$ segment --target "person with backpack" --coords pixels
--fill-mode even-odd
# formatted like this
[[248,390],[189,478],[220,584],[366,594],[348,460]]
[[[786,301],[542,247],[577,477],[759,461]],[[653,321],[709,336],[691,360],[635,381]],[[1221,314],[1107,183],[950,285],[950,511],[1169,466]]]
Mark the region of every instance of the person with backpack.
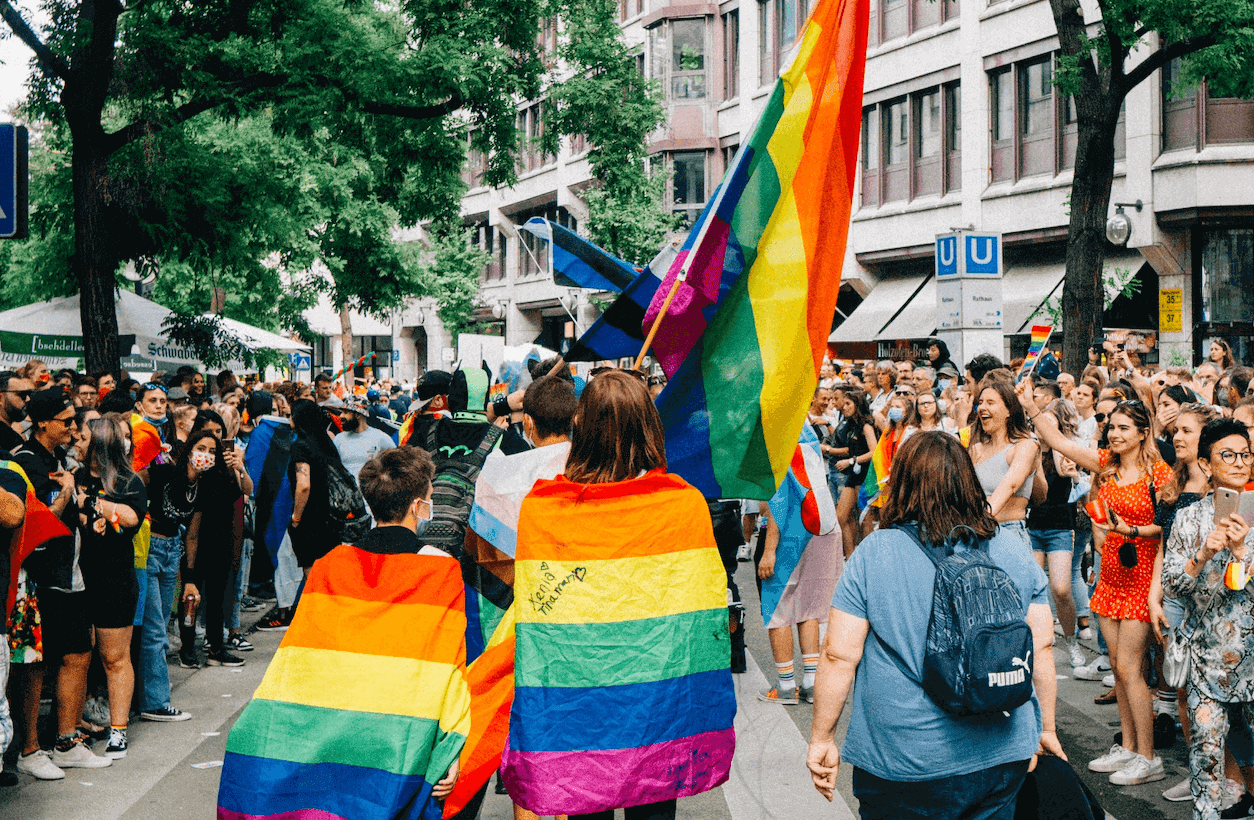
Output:
[[[969,455],[956,438],[938,430],[915,433],[899,450],[885,492],[880,529],[868,536],[846,563],[834,596],[815,686],[815,702],[807,764],[817,790],[831,801],[841,760],[853,764],[853,790],[863,818],[927,817],[936,820],[964,817],[1012,820],[1020,786],[1041,752],[1065,759],[1055,728],[1054,636],[1046,576],[1015,536],[999,532]],[[835,730],[852,687],[851,713],[843,749],[836,747]]]

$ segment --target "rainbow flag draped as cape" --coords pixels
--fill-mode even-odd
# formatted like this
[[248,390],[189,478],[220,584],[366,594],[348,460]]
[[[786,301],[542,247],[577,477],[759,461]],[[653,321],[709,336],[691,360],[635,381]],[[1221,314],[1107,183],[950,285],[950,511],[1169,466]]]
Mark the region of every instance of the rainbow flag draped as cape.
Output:
[[867,41],[868,0],[819,0],[801,37],[794,60],[782,73],[750,139],[743,144],[723,181],[655,295],[644,324],[647,330],[684,264],[689,270],[660,326],[653,349],[671,382],[656,401],[666,430],[669,467],[710,497],[770,498],[783,481],[817,384],[835,309],[850,217],[861,124],[861,103]]
[[843,565],[843,557],[837,528],[836,506],[831,494],[817,436],[808,424],[803,426],[801,439],[784,482],[769,502],[770,515],[779,531],[773,575],[761,583],[761,610],[766,628],[789,627],[813,619],[826,623],[837,581]]
[[261,684],[229,735],[218,800],[218,820],[389,820],[393,818],[440,820],[442,807],[429,794],[459,756],[470,722],[470,699],[465,678],[464,589],[458,561],[430,547],[415,553],[380,554],[351,546],[339,546],[314,564],[292,623]]
[[9,585],[5,613],[6,620],[14,607],[19,572],[25,560],[54,539],[65,538],[69,549],[73,549],[72,534],[62,521],[44,504],[35,497],[32,483],[20,465],[12,461],[0,460],[0,469],[7,469],[21,476],[26,486],[25,498],[25,516],[22,524],[12,536],[9,553]]
[[634,480],[603,484],[577,484],[563,477],[538,483],[522,505],[515,568],[516,649],[514,701],[502,774],[514,802],[541,815],[582,814],[697,794],[726,782],[734,750],[735,695],[731,676],[725,573],[714,541],[708,506],[700,494],[678,476],[656,470]]

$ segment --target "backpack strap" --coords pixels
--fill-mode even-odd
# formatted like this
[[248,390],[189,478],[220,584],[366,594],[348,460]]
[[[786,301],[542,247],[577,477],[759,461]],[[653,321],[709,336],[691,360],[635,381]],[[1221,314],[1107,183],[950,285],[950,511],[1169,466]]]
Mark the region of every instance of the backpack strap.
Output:
[[906,525],[894,525],[890,528],[901,532],[908,536],[920,549],[939,570],[939,560],[936,556],[934,550],[922,542],[918,535],[916,528]]

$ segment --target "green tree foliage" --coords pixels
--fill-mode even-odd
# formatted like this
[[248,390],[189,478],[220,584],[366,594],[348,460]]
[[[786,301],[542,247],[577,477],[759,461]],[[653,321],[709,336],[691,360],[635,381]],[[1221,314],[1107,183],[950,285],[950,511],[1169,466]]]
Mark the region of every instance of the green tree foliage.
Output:
[[1085,363],[1088,341],[1101,335],[1102,301],[1091,297],[1102,288],[1105,225],[1114,170],[1114,138],[1121,107],[1128,93],[1174,59],[1183,59],[1184,76],[1195,81],[1204,76],[1218,95],[1254,97],[1254,0],[1097,0],[1102,19],[1095,26],[1087,27],[1080,0],[1049,0],[1061,44],[1057,86],[1074,100],[1078,123],[1062,310],[1067,319],[1063,367],[1078,373]]
[[470,243],[472,232],[450,222],[443,222],[432,226],[430,233],[430,245],[424,248],[421,243],[407,243],[402,249],[407,265],[419,281],[421,291],[437,300],[437,313],[446,332],[456,339],[458,334],[473,329],[475,324],[470,317],[477,304],[479,277],[492,256]]
[[636,265],[647,265],[666,242],[669,234],[678,228],[680,219],[666,212],[664,206],[665,188],[670,178],[660,171],[640,181],[640,188],[615,192],[607,187],[592,187],[586,191],[584,197],[588,207],[590,232],[597,243],[619,257]]

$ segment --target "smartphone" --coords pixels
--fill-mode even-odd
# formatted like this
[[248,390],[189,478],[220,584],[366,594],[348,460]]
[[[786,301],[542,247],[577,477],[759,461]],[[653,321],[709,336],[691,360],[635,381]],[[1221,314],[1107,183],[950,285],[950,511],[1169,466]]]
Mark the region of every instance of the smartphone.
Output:
[[227,440],[223,442],[223,447],[224,451],[229,452],[234,451],[235,447],[235,440]]
[[1214,497],[1214,521],[1217,525],[1230,515],[1238,512],[1239,499],[1241,494],[1234,490],[1221,487],[1215,490]]
[[1238,504],[1238,513],[1243,520],[1248,524],[1254,521],[1254,491],[1247,491],[1241,493]]

